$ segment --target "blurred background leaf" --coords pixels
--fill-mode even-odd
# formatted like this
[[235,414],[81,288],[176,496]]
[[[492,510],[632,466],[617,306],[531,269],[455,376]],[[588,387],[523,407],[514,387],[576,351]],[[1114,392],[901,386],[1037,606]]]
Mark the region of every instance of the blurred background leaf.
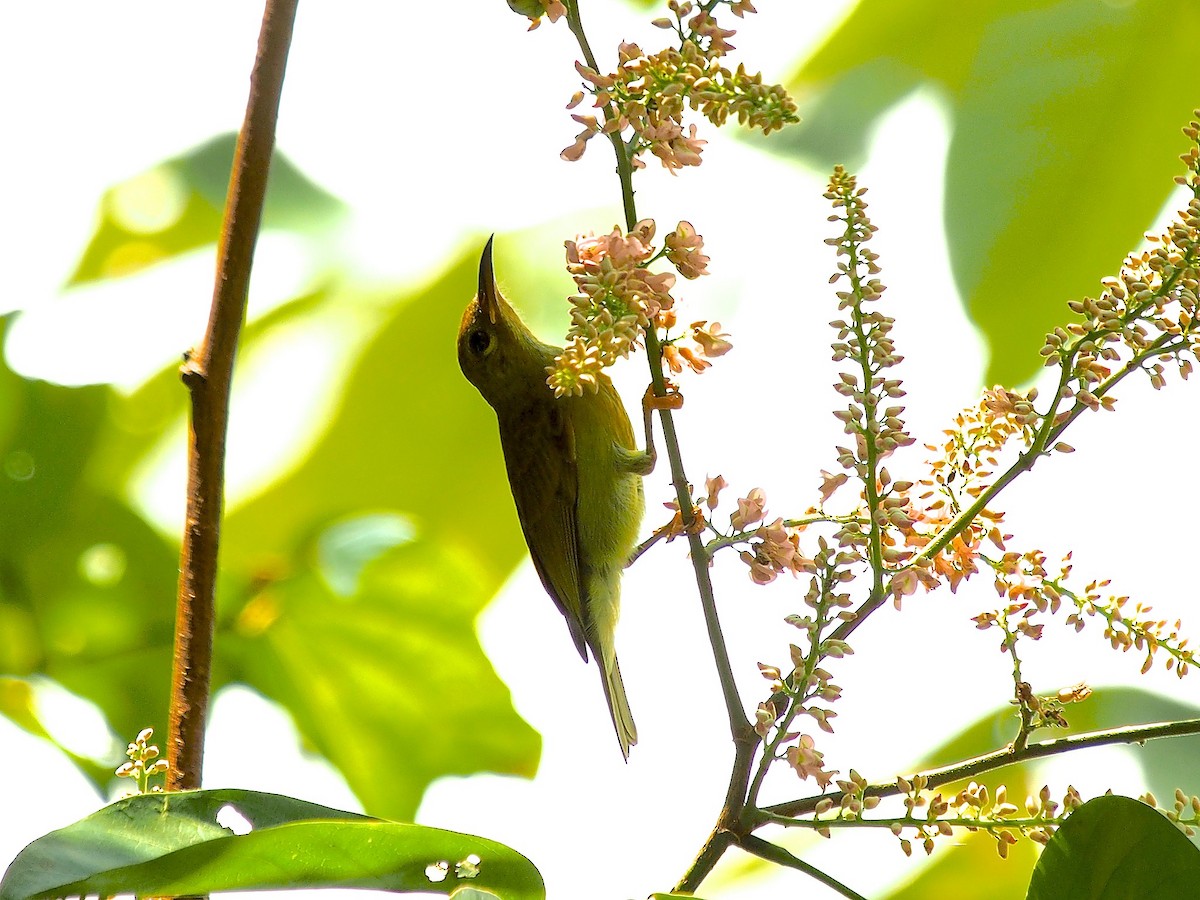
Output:
[[[134,273],[169,258],[212,243],[219,231],[237,135],[227,132],[108,189],[100,200],[98,224],[66,286],[71,286]],[[346,213],[343,204],[300,172],[284,154],[276,152],[272,162],[262,220],[262,230],[276,229],[312,233],[332,230]]]
[[1037,354],[1045,334],[1064,319],[1066,301],[1097,292],[1100,278],[1114,273],[1124,255],[1134,249],[1168,199],[1184,145],[1178,131],[1200,99],[1194,78],[1155,78],[1156,60],[1190,58],[1200,21],[1200,6],[1187,0],[1159,3],[1106,3],[1093,0],[988,0],[965,7],[947,0],[895,4],[884,0],[863,0],[787,83],[800,103],[804,121],[767,146],[827,168],[836,163],[860,166],[871,128],[887,110],[914,90],[929,87],[943,101],[952,133],[945,183],[946,234],[956,283],[972,321],[985,336],[990,356],[985,382],[1015,385],[1033,378],[1042,364]]
[[[523,554],[490,412],[458,373],[454,337],[462,308],[475,289],[474,248],[427,285],[385,294],[356,287],[351,273],[335,266],[311,290],[270,310],[247,327],[241,354],[251,354],[281,326],[355,315],[366,323],[347,372],[339,374],[332,415],[319,425],[311,452],[255,496],[230,510],[223,536],[214,688],[242,682],[285,706],[305,740],[339,769],[370,813],[411,819],[426,785],[436,777],[484,771],[533,775],[540,749],[539,736],[514,713],[508,692],[479,648],[473,621]],[[29,678],[41,674],[98,706],[116,735],[128,737],[150,724],[164,734],[178,546],[123,500],[147,454],[176,431],[187,412],[175,365],[124,398],[106,386],[64,387],[24,378],[0,365],[0,625],[0,674],[5,675],[2,711],[34,734],[48,735]],[[232,137],[226,135],[110,189],[72,282],[112,279],[214,242],[232,151]],[[263,224],[319,246],[336,227],[341,204],[276,154]],[[107,781],[119,757],[91,760],[74,755],[98,785]]]

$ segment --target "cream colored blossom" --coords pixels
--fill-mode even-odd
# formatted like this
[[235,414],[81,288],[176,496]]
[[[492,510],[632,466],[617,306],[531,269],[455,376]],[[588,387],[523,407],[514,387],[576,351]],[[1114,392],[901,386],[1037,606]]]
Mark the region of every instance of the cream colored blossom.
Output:
[[747,526],[762,521],[765,515],[765,507],[766,497],[764,489],[756,487],[750,491],[748,495],[737,500],[738,509],[731,517],[731,525],[739,531],[745,530]]
[[710,258],[703,254],[703,239],[690,222],[680,221],[675,230],[665,237],[666,256],[684,278],[693,279],[708,273],[706,268]]
[[691,336],[700,348],[703,355],[709,358],[718,358],[728,352],[734,346],[728,339],[730,335],[721,331],[721,323],[715,321],[711,323],[702,320],[691,324]]
[[719,475],[706,479],[706,504],[710,510],[714,510],[718,504],[720,491],[727,487],[727,483],[723,477]]
[[815,743],[812,737],[808,735],[801,735],[797,743],[789,747],[786,752],[787,760],[802,780],[813,779],[821,790],[829,787],[838,770],[829,771],[824,768],[824,754],[815,749]]

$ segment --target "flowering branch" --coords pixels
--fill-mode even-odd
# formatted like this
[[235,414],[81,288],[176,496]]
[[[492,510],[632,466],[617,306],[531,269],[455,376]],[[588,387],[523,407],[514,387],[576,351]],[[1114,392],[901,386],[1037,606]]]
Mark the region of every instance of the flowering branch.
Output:
[[[664,406],[658,412],[677,502],[687,528],[692,562],[708,633],[719,675],[734,743],[753,742],[753,733],[737,688],[720,624],[708,568],[708,558],[699,535],[691,530],[695,516],[690,496],[690,485],[684,467],[671,409]],[[621,140],[619,127],[606,128],[615,153],[627,231],[636,232],[638,224],[632,181],[632,150]],[[654,398],[667,398],[668,390],[662,366],[662,346],[655,327],[642,327]],[[596,62],[581,21],[578,0],[564,0],[568,26],[575,36],[588,67],[597,72]],[[621,114],[614,99],[597,97],[607,123],[621,123]]]
[[[1073,736],[1031,743],[1022,750],[1008,747],[948,766],[926,770],[906,780],[913,783],[923,778],[925,787],[931,788],[975,778],[1003,767],[1072,751],[1117,744],[1142,744],[1149,740],[1200,734],[1200,718],[1156,723],[1089,732]],[[823,800],[830,800],[837,806],[849,792],[840,790],[789,801],[763,808],[761,822],[776,822],[814,813]],[[906,793],[901,783],[870,784],[865,790],[868,795],[883,798]]]
[[[850,442],[836,450],[842,473],[822,473],[821,504],[797,518],[767,518],[765,493],[758,487],[739,499],[725,531],[708,521],[725,479],[708,478],[706,496],[692,496],[672,418],[683,397],[666,373],[702,372],[731,345],[718,323],[694,322],[689,334],[672,333],[676,325],[675,274],[650,269],[665,258],[684,279],[707,273],[702,240],[690,223],[681,222],[657,249],[655,222],[637,216],[631,177],[649,152],[673,173],[701,163],[704,142],[683,118],[687,106],[719,125],[730,115],[768,132],[795,118],[795,107],[783,91],[722,63],[733,31],[719,27],[712,14],[723,5],[739,16],[755,11],[747,0],[669,0],[670,16],[653,23],[677,36],[680,44],[650,55],[631,42],[620,45],[616,72],[603,73],[586,39],[577,0],[520,0],[531,16],[565,17],[584,58],[576,67],[585,83],[568,108],[591,95],[600,116],[572,115],[585,128],[561,157],[575,161],[595,134],[605,134],[614,149],[626,224],[608,234],[567,241],[568,268],[577,285],[567,346],[547,370],[548,383],[559,396],[594,390],[601,370],[644,344],[651,376],[646,409],[658,411],[675,493],[673,519],[638,548],[635,557],[662,538],[686,536],[736,751],[725,802],[714,829],[676,889],[693,892],[730,845],[807,873],[849,897],[855,893],[753,833],[767,823],[813,828],[826,835],[835,827],[888,827],[911,854],[910,831],[929,852],[935,837],[963,828],[991,833],[1002,856],[1020,834],[1043,842],[1081,800],[1071,788],[1058,803],[1045,788],[1021,810],[999,789],[973,784],[949,799],[928,789],[1005,765],[1088,746],[1200,731],[1200,723],[1168,723],[1030,744],[1038,728],[1067,726],[1063,705],[1088,697],[1086,684],[1040,698],[1023,678],[1021,642],[1041,637],[1040,615],[1068,607],[1068,623],[1080,630],[1086,617],[1100,616],[1113,648],[1143,650],[1148,667],[1161,646],[1180,676],[1196,662],[1176,626],[1148,619],[1149,606],[1123,613],[1127,597],[1103,599],[1096,581],[1080,592],[1046,573],[1041,553],[1008,551],[1000,513],[989,506],[1004,488],[1046,454],[1072,452],[1061,435],[1086,410],[1112,409],[1114,388],[1133,371],[1145,371],[1155,388],[1162,387],[1164,362],[1174,361],[1186,379],[1200,343],[1196,299],[1200,243],[1200,123],[1185,129],[1193,145],[1184,157],[1194,201],[1152,250],[1129,259],[1099,297],[1069,304],[1083,320],[1049,334],[1042,355],[1061,370],[1057,388],[1042,412],[1035,389],[1022,394],[996,387],[960,416],[920,481],[895,480],[883,463],[899,448],[913,443],[902,418],[902,382],[888,371],[901,361],[890,336],[894,321],[876,308],[883,293],[864,193],[852,175],[836,167],[827,191],[841,232],[826,242],[836,247],[839,312],[833,359],[849,363],[835,387],[847,404],[837,415]],[[844,779],[826,765],[813,737],[794,728],[803,715],[830,733],[840,690],[825,666],[854,652],[846,640],[885,603],[948,584],[952,592],[982,565],[993,570],[1004,607],[975,617],[976,626],[1002,630],[1001,648],[1011,658],[1018,729],[1011,746],[985,757],[885,785],[872,785],[852,768]],[[772,693],[747,721],[721,630],[708,570],[716,552],[735,546],[755,583],[766,584],[785,572],[808,576],[805,612],[786,618],[801,635],[789,646],[790,670],[759,662]],[[757,806],[767,773],[780,760],[821,789],[820,795],[772,807]],[[850,479],[857,481],[860,503],[850,514],[830,514],[823,506]],[[1200,801],[1176,798],[1175,822],[1200,821]],[[865,815],[890,796],[903,797],[903,815]],[[1025,447],[997,476],[998,457],[1019,439]],[[814,550],[802,552],[804,533],[819,529]],[[1001,550],[999,558],[981,552],[985,539]],[[867,582],[856,599],[851,585]]]

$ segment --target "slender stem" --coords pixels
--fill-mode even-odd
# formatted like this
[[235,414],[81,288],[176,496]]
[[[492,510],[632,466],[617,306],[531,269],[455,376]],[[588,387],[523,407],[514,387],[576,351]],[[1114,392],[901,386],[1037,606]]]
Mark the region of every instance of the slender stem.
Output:
[[[690,553],[708,633],[718,671],[732,736],[736,742],[754,734],[737,688],[717,612],[715,599],[708,568],[709,558],[700,535],[688,532]],[[671,409],[659,409],[661,426],[677,502],[686,526],[692,524],[695,515],[690,494],[690,484],[686,476]],[[632,165],[628,151],[621,139],[619,129],[607,133],[614,149],[617,172],[620,183],[627,231],[632,231],[638,221],[632,183]],[[654,395],[661,397],[666,396],[666,382],[662,368],[660,342],[654,327],[645,329],[645,345]],[[567,22],[578,43],[586,64],[595,71],[599,70],[581,22],[578,0],[566,0]],[[617,115],[610,102],[603,108],[606,121],[612,121]]]
[[[738,692],[719,619],[709,571],[710,558],[698,530],[693,527],[697,513],[692,504],[691,487],[685,471],[673,417],[670,409],[660,408],[659,417],[677,503],[687,531],[691,559],[709,640],[718,674],[735,749],[735,754],[724,804],[710,837],[679,884],[679,890],[693,891],[712,869],[733,840],[732,827],[739,831],[754,754],[760,741],[746,715],[745,708]],[[614,151],[627,231],[632,231],[638,222],[632,179],[633,170],[630,150],[621,139],[619,129],[607,132]],[[667,393],[659,338],[653,325],[644,330],[646,352],[653,394],[661,398]],[[595,71],[599,70],[581,22],[578,0],[566,0],[568,26],[577,40],[586,64]],[[612,122],[619,114],[610,102],[604,106],[605,122]]]
[[782,847],[752,835],[748,835],[738,842],[740,847],[748,852],[781,866],[795,869],[806,874],[850,900],[867,900],[864,896],[838,881],[831,876],[799,858]]
[[747,793],[747,807],[757,809],[759,794],[771,767],[780,758],[779,749],[792,738],[792,723],[799,714],[806,711],[804,704],[813,699],[820,690],[814,684],[813,675],[823,658],[821,636],[830,621],[830,612],[836,612],[837,607],[831,603],[830,597],[837,585],[837,566],[826,561],[817,574],[820,586],[820,598],[816,605],[815,619],[808,627],[809,649],[804,658],[802,667],[797,667],[788,677],[793,692],[779,691],[770,700],[773,705],[778,698],[786,698],[786,714],[774,724],[774,735],[765,746]]
[[[786,528],[803,528],[820,523],[825,523],[841,525],[854,524],[867,525],[867,520],[857,516],[814,515],[801,518],[789,519],[784,519],[782,523]],[[705,551],[711,558],[718,550],[741,543],[747,542],[754,537],[757,531],[757,527],[753,530],[743,531],[728,535],[722,535],[712,539],[705,545]]]
[[266,0],[244,123],[236,146],[219,246],[214,292],[206,334],[196,349],[188,354],[180,372],[191,401],[186,522],[181,550],[167,750],[169,763],[168,788],[174,790],[198,788],[201,782],[204,738],[210,693],[216,579],[224,482],[224,456],[233,365],[245,308],[253,256],[261,218],[281,92],[298,0]]
[[[763,820],[786,827],[831,830],[860,828],[889,829],[898,826],[920,828],[931,824],[930,819],[906,816],[880,818],[828,819],[814,820],[767,815]],[[988,819],[965,817],[940,817],[933,821],[957,828],[966,828],[988,832],[1014,829],[1023,830],[1063,824],[1068,814],[1040,818],[1032,817]]]
[[[933,788],[950,783],[972,778],[1009,765],[1086,748],[1116,744],[1140,744],[1153,739],[1200,734],[1200,718],[1125,727],[1088,733],[1033,743],[1019,751],[1009,747],[948,766],[927,770],[918,774],[928,780],[928,787]],[[774,822],[778,816],[790,817],[811,814],[821,800],[828,799],[837,807],[843,793],[835,791],[766,807],[763,811]],[[864,793],[868,796],[888,797],[902,793],[894,783],[869,786]]]
[[735,837],[732,832],[724,828],[718,823],[701,849],[695,860],[673,889],[671,893],[694,893],[734,841]]
[[729,846],[749,831],[750,826],[745,822],[747,786],[755,752],[759,745],[757,734],[749,728],[748,733],[735,737],[735,755],[724,805],[708,838],[694,861],[676,886],[675,891],[694,892],[711,871]]

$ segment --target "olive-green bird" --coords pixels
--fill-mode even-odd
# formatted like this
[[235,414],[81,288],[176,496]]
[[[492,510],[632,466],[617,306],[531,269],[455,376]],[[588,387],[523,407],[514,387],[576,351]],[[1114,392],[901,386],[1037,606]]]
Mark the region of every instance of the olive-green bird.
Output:
[[647,410],[647,451],[637,450],[630,420],[610,379],[600,373],[597,392],[557,398],[546,382],[548,368],[562,349],[539,342],[495,287],[490,238],[480,260],[477,295],[465,309],[458,337],[458,357],[462,371],[496,413],[504,458],[520,524],[536,569],[547,592],[564,615],[575,646],[586,662],[590,650],[601,670],[604,691],[624,758],[638,738],[615,654],[614,633],[618,618],[621,574],[636,544],[644,507],[642,480],[655,464]]

